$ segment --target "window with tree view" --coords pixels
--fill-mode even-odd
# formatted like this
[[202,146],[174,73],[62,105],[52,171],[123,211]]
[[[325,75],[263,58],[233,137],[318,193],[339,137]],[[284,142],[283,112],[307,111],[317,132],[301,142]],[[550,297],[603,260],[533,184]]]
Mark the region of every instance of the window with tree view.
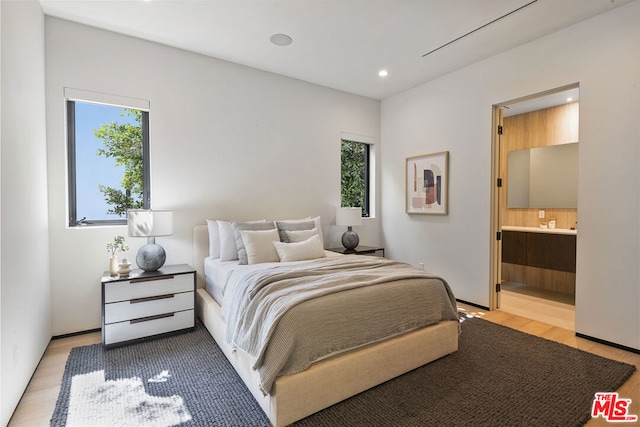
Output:
[[362,207],[362,217],[369,217],[370,213],[369,205],[370,199],[369,195],[370,187],[370,144],[342,139],[341,144],[341,207]]
[[69,225],[126,224],[126,213],[128,209],[146,208],[150,206],[149,194],[148,119],[148,112],[138,109],[69,100],[67,104],[69,201]]

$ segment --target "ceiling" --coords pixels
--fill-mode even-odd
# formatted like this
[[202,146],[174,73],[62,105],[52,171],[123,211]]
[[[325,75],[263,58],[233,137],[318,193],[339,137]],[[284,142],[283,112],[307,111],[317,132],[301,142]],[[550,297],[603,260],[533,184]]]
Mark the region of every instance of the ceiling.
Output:
[[[140,38],[360,95],[377,99],[382,99],[498,53],[530,41],[624,4],[633,0],[253,0],[128,0],[122,1],[40,0],[43,11],[48,15]],[[280,33],[288,35],[294,40],[289,46],[277,46],[270,42],[270,36]],[[388,77],[377,76],[380,69],[388,70]]]
[[545,93],[528,96],[523,99],[507,102],[501,105],[504,109],[504,117],[507,117],[547,108],[573,102],[579,102],[579,87],[571,84],[571,87],[552,90]]

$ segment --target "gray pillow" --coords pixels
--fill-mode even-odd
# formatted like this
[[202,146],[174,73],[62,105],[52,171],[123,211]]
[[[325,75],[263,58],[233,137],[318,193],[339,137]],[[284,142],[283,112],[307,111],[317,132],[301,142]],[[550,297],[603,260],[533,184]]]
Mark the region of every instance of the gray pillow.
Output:
[[273,222],[269,221],[270,222],[232,222],[231,224],[234,234],[238,251],[238,257],[240,265],[248,265],[248,257],[247,253],[240,231],[243,230],[270,230],[276,228]]
[[310,230],[315,228],[315,224],[313,220],[300,222],[300,221],[293,222],[281,221],[276,221],[276,223],[280,238],[280,241],[286,243],[290,243],[289,239],[287,235],[286,231],[291,231]]

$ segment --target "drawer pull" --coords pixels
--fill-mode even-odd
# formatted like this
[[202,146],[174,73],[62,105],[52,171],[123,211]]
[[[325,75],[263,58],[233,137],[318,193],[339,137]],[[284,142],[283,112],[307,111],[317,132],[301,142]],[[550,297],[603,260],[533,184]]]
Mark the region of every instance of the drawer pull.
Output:
[[130,324],[134,324],[139,323],[166,318],[175,316],[174,315],[174,313],[165,313],[167,314],[162,314],[136,319],[130,320]]
[[155,277],[141,278],[133,279],[129,282],[132,284],[146,282],[152,281],[163,280],[173,279],[175,277],[172,275],[168,276]]
[[130,304],[134,304],[141,303],[158,300],[174,298],[176,294],[167,294],[165,295],[161,295],[142,298],[139,298],[130,300]]

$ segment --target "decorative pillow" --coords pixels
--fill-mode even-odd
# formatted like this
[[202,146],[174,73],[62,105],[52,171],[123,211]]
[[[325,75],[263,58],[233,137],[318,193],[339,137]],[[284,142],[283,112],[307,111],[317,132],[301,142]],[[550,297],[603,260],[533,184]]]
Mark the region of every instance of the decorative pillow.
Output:
[[231,224],[235,238],[237,250],[237,259],[239,259],[239,265],[248,265],[248,259],[247,254],[243,240],[240,232],[243,230],[268,230],[276,228],[273,222],[269,221],[269,222],[264,221],[258,222],[235,222],[234,220]]
[[281,222],[293,223],[297,223],[304,222],[313,221],[315,226],[318,230],[318,235],[320,236],[320,240],[323,245],[324,245],[323,240],[323,235],[321,223],[321,219],[320,215],[315,217],[308,217],[303,219],[291,220],[284,220]]
[[209,256],[213,258],[220,258],[220,237],[218,224],[216,220],[211,220],[207,219],[208,230],[209,236]]
[[313,228],[309,230],[298,230],[288,231],[290,230],[285,231],[287,238],[287,242],[291,243],[300,242],[307,240],[313,236],[318,234],[317,228]]
[[231,222],[218,220],[217,222],[218,224],[220,244],[220,261],[230,261],[238,259],[238,253],[235,236],[232,229]]
[[287,243],[275,241],[273,244],[277,252],[279,258],[281,262],[294,261],[300,261],[326,257],[319,235],[316,234],[307,240],[301,242]]
[[287,243],[290,241],[287,235],[287,231],[310,230],[315,227],[315,223],[310,220],[304,220],[300,221],[276,221],[276,223],[280,237],[280,241]]
[[[232,225],[233,221],[227,221],[217,220],[220,243],[220,261],[229,261],[238,260],[238,249],[236,243],[236,237]],[[266,220],[251,221],[250,223],[265,223]]]
[[270,262],[279,262],[279,257],[272,242],[279,242],[279,235],[277,229],[272,229],[270,230],[241,230],[240,232],[245,248],[248,260],[248,264],[254,264]]
[[317,228],[319,237],[320,238],[321,246],[324,247],[323,234],[321,223],[321,217],[319,216],[317,216],[313,218],[310,218],[313,222],[314,220],[315,228]]

